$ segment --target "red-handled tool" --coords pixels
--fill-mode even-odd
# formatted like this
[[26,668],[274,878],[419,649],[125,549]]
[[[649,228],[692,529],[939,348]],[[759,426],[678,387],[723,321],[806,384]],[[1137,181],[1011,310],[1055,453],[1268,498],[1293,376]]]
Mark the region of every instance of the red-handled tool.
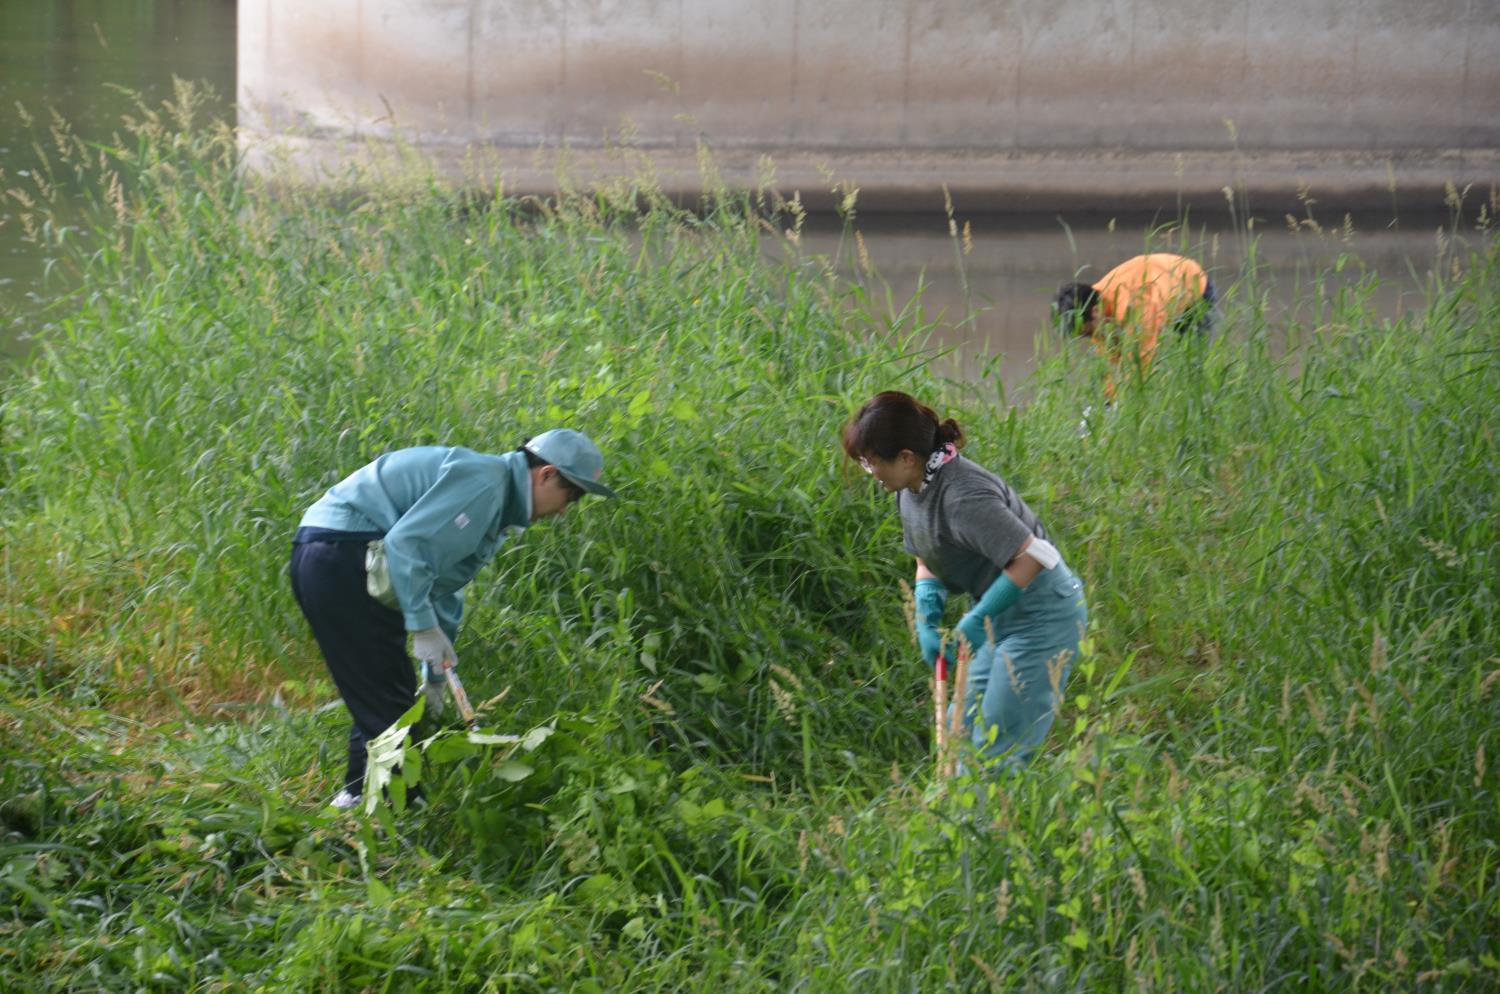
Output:
[[965,738],[966,710],[966,695],[970,657],[968,644],[960,640],[956,667],[954,671],[953,700],[953,709],[947,737],[949,753],[943,775],[950,777],[956,775],[958,762],[957,752]]
[[935,670],[934,699],[934,741],[937,757],[937,767],[940,777],[946,764],[947,754],[947,674],[948,664],[946,658],[940,655],[936,661]]

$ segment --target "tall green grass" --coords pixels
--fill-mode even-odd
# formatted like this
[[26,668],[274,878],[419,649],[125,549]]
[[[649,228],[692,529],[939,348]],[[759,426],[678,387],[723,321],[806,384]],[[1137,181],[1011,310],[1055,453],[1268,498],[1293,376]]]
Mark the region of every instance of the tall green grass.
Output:
[[[101,193],[92,229],[61,234],[36,216],[79,288],[53,307],[42,353],[4,389],[1,844],[0,986],[39,990],[1260,990],[1486,990],[1497,982],[1496,634],[1497,251],[1487,231],[1456,238],[1418,313],[1386,320],[1368,304],[1378,274],[1337,291],[1313,284],[1289,323],[1270,312],[1253,266],[1228,292],[1220,338],[1177,340],[1103,412],[1097,358],[1066,348],[1041,363],[1024,410],[930,374],[919,307],[894,315],[829,265],[766,252],[797,215],[768,197],[725,193],[686,213],[641,186],[541,203],[474,197],[426,177],[329,196],[237,176],[231,134],[195,121],[190,98],[144,115],[102,151],[58,133],[56,167],[82,170]],[[299,512],[331,483],[386,448],[437,441],[499,451],[557,423],[590,431],[627,500],[587,504],[509,544],[472,590],[458,655],[493,731],[554,730],[531,751],[486,746],[423,769],[431,804],[389,820],[346,819],[322,808],[340,773],[344,721],[283,578]],[[1094,625],[1048,751],[1028,774],[996,785],[934,785],[927,756],[927,677],[912,648],[898,581],[909,576],[892,505],[838,465],[836,428],[872,390],[903,385],[958,416],[974,439],[969,453],[1019,486],[1088,584]]]

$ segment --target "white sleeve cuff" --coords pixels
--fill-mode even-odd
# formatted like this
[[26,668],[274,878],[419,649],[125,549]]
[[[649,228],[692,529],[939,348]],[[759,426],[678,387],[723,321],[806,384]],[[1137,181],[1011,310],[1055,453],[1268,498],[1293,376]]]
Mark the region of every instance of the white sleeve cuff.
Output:
[[1057,566],[1061,561],[1060,553],[1052,544],[1044,539],[1033,537],[1024,553],[1038,562],[1043,569],[1050,570]]

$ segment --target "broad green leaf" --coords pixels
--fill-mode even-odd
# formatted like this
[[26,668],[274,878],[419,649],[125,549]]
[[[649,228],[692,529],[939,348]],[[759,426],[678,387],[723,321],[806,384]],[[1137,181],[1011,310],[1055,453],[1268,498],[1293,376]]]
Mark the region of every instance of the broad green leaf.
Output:
[[517,782],[529,776],[534,772],[534,768],[522,762],[515,760],[506,760],[496,765],[494,772],[496,776],[509,782]]
[[402,766],[402,778],[407,788],[420,784],[423,759],[422,750],[410,749],[406,751]]
[[618,881],[610,875],[601,873],[592,875],[583,881],[574,891],[574,897],[582,903],[592,904],[604,899],[611,897],[618,886]]
[[364,788],[366,814],[373,813],[384,789],[390,784],[394,770],[402,764],[408,737],[408,728],[399,721],[369,743],[368,748],[369,755]]
[[522,748],[526,751],[533,751],[553,735],[555,729],[551,726],[540,726],[529,731],[521,742]]
[[678,800],[674,806],[677,815],[683,823],[689,826],[696,826],[702,819],[702,810],[696,803],[683,798]]
[[460,735],[449,734],[429,740],[425,752],[428,762],[435,764],[450,764],[478,753],[478,748]]
[[515,744],[521,741],[521,737],[513,734],[501,734],[470,731],[467,735],[467,741],[476,745],[498,745]]
[[528,921],[511,931],[510,942],[513,949],[519,953],[529,953],[536,947],[538,940],[538,927],[536,921]]

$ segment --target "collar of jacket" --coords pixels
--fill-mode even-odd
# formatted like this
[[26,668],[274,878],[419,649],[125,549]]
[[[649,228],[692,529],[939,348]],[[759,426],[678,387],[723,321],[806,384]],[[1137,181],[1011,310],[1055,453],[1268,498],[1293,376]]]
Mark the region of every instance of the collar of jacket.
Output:
[[500,456],[509,472],[501,484],[505,489],[499,523],[500,529],[515,527],[525,529],[531,522],[532,506],[531,479],[525,454],[519,451],[513,451]]

